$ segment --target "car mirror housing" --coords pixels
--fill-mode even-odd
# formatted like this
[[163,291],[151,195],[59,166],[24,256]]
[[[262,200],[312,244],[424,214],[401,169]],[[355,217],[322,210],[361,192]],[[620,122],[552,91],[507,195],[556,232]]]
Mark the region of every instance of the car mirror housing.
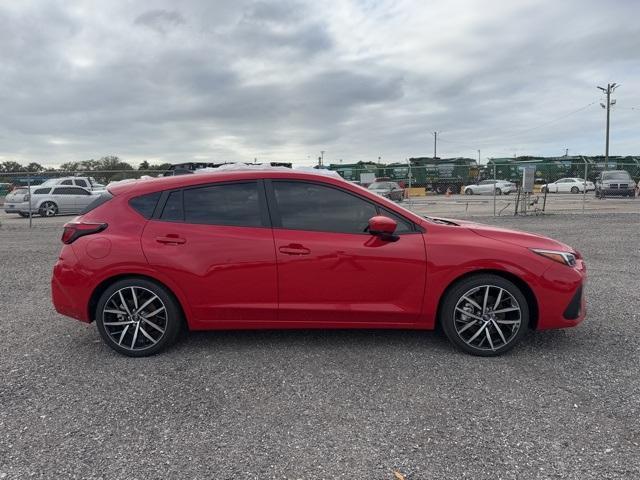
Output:
[[397,227],[397,222],[386,216],[379,215],[371,218],[368,223],[368,230],[371,235],[377,236],[386,241],[395,241],[400,238],[394,234]]

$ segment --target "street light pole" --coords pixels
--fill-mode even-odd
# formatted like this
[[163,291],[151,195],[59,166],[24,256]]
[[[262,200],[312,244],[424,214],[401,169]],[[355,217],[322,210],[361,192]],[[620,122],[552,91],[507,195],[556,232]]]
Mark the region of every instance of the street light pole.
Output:
[[606,135],[605,158],[605,170],[608,170],[609,152],[610,124],[610,107],[615,104],[615,100],[611,101],[611,95],[613,92],[619,85],[615,83],[608,83],[606,89],[602,87],[598,86],[597,88],[603,91],[606,95],[606,106],[601,103],[602,108],[606,108]]
[[436,131],[433,132],[434,138],[434,154],[433,156],[434,160],[436,159],[437,155],[437,136],[438,132]]

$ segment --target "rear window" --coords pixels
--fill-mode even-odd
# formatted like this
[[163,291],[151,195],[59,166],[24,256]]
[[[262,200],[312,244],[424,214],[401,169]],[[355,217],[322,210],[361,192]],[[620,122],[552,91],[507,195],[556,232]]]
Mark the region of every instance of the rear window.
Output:
[[129,201],[130,206],[144,217],[148,219],[152,216],[158,201],[161,195],[161,191],[148,194],[132,198]]
[[51,188],[41,188],[34,190],[34,194],[36,195],[41,194],[47,194],[50,192]]
[[107,191],[106,191],[101,194],[81,211],[80,215],[86,214],[107,202],[114,196]]
[[15,194],[26,194],[28,193],[28,189],[26,188],[16,188],[10,193]]

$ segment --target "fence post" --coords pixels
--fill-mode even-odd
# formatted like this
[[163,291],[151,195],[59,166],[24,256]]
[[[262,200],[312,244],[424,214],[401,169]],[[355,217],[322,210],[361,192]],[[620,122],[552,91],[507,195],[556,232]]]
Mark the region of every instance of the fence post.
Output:
[[583,157],[584,164],[585,168],[584,177],[583,202],[582,200],[582,213],[585,214],[585,210],[586,192],[587,185],[588,165],[586,160],[587,159]]
[[[493,192],[493,215],[495,218],[496,214],[496,183],[494,183]],[[497,181],[496,174],[496,165],[494,162],[493,169],[493,181],[495,182]]]
[[28,171],[27,173],[28,196],[29,202],[28,200],[29,216],[29,227],[31,230],[32,226],[32,200],[31,179],[30,174]]

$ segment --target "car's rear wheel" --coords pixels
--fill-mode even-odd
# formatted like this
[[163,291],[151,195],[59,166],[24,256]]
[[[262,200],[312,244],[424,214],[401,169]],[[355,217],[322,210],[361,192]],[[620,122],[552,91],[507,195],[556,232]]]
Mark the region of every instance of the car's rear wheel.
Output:
[[502,190],[500,188],[496,188],[495,193],[496,191],[496,195],[502,195]]
[[20,212],[18,213],[20,217],[25,218],[29,217],[29,214],[24,212]]
[[575,194],[579,193],[579,188],[575,186],[573,187],[571,187],[571,193]]
[[99,332],[107,345],[120,353],[134,357],[141,357],[155,354],[167,348],[175,342],[183,322],[181,311],[173,295],[160,285],[148,280],[139,278],[131,278],[118,281],[107,288],[98,301],[96,312],[96,321]]
[[517,286],[505,278],[490,274],[479,274],[464,280],[457,284],[446,293],[440,313],[440,323],[446,335],[455,346],[468,353],[480,356],[495,356],[503,353],[514,347],[526,332],[529,321],[529,310],[526,298]]
[[40,206],[39,211],[40,216],[46,217],[50,217],[54,216],[58,213],[58,209],[57,205],[53,202],[49,201],[45,202]]

